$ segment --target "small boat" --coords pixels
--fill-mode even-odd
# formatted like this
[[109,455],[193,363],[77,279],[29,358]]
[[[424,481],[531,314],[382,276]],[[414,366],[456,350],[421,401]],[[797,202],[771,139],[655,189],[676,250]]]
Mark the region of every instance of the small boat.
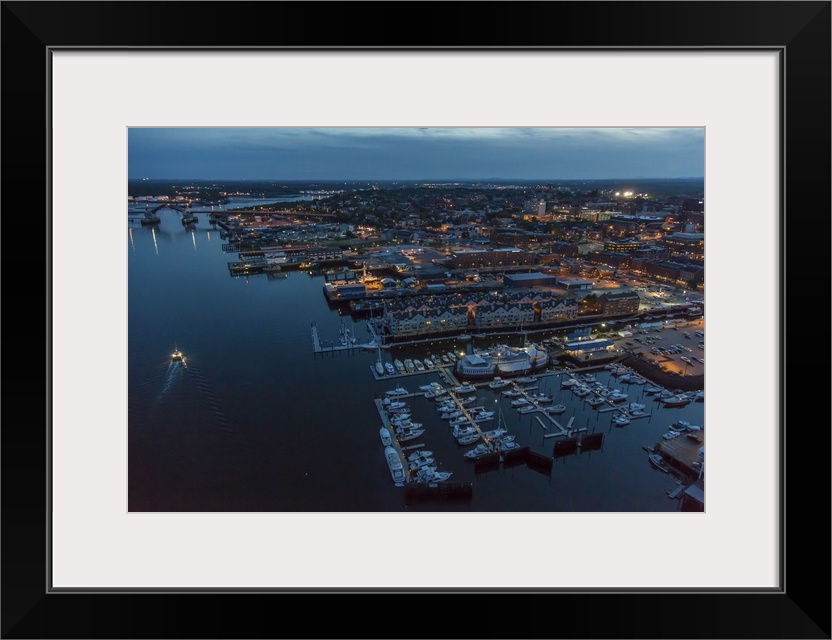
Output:
[[605,401],[602,397],[594,396],[586,399],[585,401],[592,407],[597,407],[605,403]]
[[688,404],[692,401],[689,397],[678,395],[680,396],[672,396],[661,400],[665,406],[683,406]]
[[387,362],[384,365],[386,372],[388,375],[392,375],[396,373],[396,369],[392,363]]
[[424,361],[425,366],[429,369],[432,369],[436,366],[431,358],[425,358]]
[[530,401],[526,398],[519,398],[511,402],[511,406],[517,408],[526,406],[530,404]]
[[430,457],[426,457],[415,460],[409,463],[410,470],[416,471],[422,468],[427,467],[435,463],[434,458]]
[[623,402],[627,400],[628,396],[627,394],[624,394],[617,390],[607,396],[607,399],[612,402],[617,403]]
[[497,447],[501,452],[523,448],[519,443],[517,443],[513,440],[500,440],[495,443]]
[[390,397],[386,397],[382,402],[384,409],[388,411],[395,410],[407,407],[406,403],[402,401],[395,401]]
[[397,359],[393,361],[396,369],[399,373],[405,373],[405,366],[404,364],[401,360]]
[[377,362],[376,361],[375,366],[376,371],[380,376],[385,374],[385,370],[384,366],[382,362]]
[[475,427],[469,425],[464,427],[457,425],[454,429],[452,434],[455,438],[459,439],[466,436],[477,434],[477,431]]
[[479,443],[473,448],[463,454],[467,459],[474,459],[482,457],[490,454],[494,452],[491,445],[484,443]]
[[424,364],[421,360],[415,359],[413,361],[416,370],[422,372],[426,370],[426,368]]
[[415,429],[403,428],[396,437],[400,442],[404,442],[413,440],[417,438],[423,434],[425,430],[423,429]]
[[412,359],[409,358],[404,360],[405,371],[408,373],[412,373],[416,370],[414,362]]
[[573,390],[573,394],[579,397],[585,397],[590,395],[591,391],[589,388],[583,386]]
[[627,406],[627,410],[630,412],[635,412],[642,411],[645,409],[645,405],[640,403],[632,402]]
[[419,389],[422,391],[430,391],[438,388],[440,389],[442,388],[441,384],[437,382],[434,382],[429,384],[420,386]]
[[398,485],[403,484],[405,480],[405,470],[400,456],[396,450],[391,446],[386,446],[385,450],[385,454],[393,481]]
[[459,341],[460,340],[467,341],[467,340],[471,340],[472,336],[470,334],[464,333],[458,336]]
[[623,415],[619,415],[612,419],[612,423],[618,427],[622,427],[630,424],[630,419]]
[[649,385],[644,390],[645,394],[650,395],[661,393],[663,390],[662,388],[657,386]]
[[526,385],[533,384],[537,382],[537,378],[533,376],[525,376],[516,379],[516,383],[520,385]]
[[661,455],[653,453],[654,454],[649,454],[649,459],[652,465],[665,473],[669,473],[669,470]]
[[562,387],[566,388],[573,387],[578,384],[577,380],[573,378],[569,378],[569,379],[563,381],[562,383]]
[[548,413],[556,415],[564,413],[566,409],[565,405],[562,404],[559,404],[543,409]]
[[528,414],[540,410],[535,406],[531,404],[524,406],[519,408],[518,411],[521,414]]
[[392,446],[392,437],[389,430],[383,426],[380,430],[380,437],[382,442],[384,446]]
[[472,433],[474,434],[467,435],[457,439],[458,444],[465,445],[472,444],[478,441],[481,437],[479,433]]
[[429,399],[433,399],[447,394],[447,389],[438,388],[430,391],[425,392],[424,396]]
[[466,383],[455,387],[454,392],[458,394],[462,394],[473,393],[477,391],[476,387],[472,385]]
[[483,436],[488,439],[497,439],[507,434],[507,430],[501,427],[496,429],[490,430],[483,433]]
[[553,402],[554,398],[545,394],[541,392],[539,393],[530,394],[529,397],[532,400],[540,404],[547,404]]
[[436,467],[429,466],[419,470],[416,477],[416,482],[423,483],[438,483],[446,481],[452,476],[452,472],[439,472]]
[[467,418],[464,414],[453,418],[448,422],[452,426],[456,426],[464,424],[470,422],[468,416]]
[[489,388],[494,389],[500,389],[510,385],[512,383],[508,380],[503,379],[500,377],[495,377],[488,385]]
[[457,357],[455,353],[451,352],[448,352],[447,355],[449,359],[450,362],[455,362],[457,361]]
[[451,361],[448,355],[444,354],[441,357],[441,359],[442,363],[447,365],[451,364]]
[[433,452],[429,450],[421,449],[411,454],[407,457],[409,462],[414,462],[422,458],[428,458],[432,456]]
[[671,432],[665,433],[662,437],[666,440],[671,440],[681,435],[681,433],[679,432],[669,431]]
[[390,397],[398,397],[410,394],[405,388],[399,386],[394,389],[386,391],[386,395]]
[[423,428],[423,423],[417,422],[412,422],[410,418],[406,418],[399,421],[394,421],[390,423],[399,431],[403,429],[409,429],[413,430]]
[[171,360],[175,362],[178,361],[183,361],[184,357],[182,353],[177,349],[179,348],[175,348],[175,349],[171,356]]

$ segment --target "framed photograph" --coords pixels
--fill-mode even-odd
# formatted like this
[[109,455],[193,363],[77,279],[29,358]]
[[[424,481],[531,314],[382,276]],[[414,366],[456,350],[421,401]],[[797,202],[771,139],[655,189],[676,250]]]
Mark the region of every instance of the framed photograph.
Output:
[[[45,246],[44,278],[7,278],[7,417],[4,444],[3,637],[246,637],[287,635],[275,614],[290,596],[345,596],[364,605],[349,632],[334,622],[291,629],[297,637],[390,637],[392,620],[373,595],[516,596],[529,631],[498,631],[507,637],[830,638],[829,430],[787,416],[787,363],[801,386],[791,405],[800,407],[818,386],[786,348],[787,324],[814,327],[818,294],[795,285],[828,265],[830,161],[830,2],[460,3],[97,3],[3,2],[2,22],[7,273],[32,264],[20,247]],[[413,445],[441,386],[455,401],[445,415],[460,445],[467,419],[483,458],[443,468]],[[810,263],[786,273],[787,240],[790,255]],[[607,396],[630,378],[630,399]],[[492,624],[471,627],[473,636],[497,634]],[[18,395],[37,417],[17,412]],[[467,393],[494,406],[468,406]],[[501,395],[504,377],[519,399]],[[349,457],[363,447],[379,459]],[[176,628],[158,624],[173,610]],[[589,404],[569,380],[599,402]]]

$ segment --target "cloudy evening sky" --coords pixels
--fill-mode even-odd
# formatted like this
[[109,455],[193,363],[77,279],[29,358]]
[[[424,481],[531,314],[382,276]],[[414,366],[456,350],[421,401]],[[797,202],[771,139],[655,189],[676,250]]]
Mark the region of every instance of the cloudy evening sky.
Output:
[[469,179],[571,179],[704,177],[704,128],[268,128],[130,128],[129,133],[129,178],[194,179],[374,180]]

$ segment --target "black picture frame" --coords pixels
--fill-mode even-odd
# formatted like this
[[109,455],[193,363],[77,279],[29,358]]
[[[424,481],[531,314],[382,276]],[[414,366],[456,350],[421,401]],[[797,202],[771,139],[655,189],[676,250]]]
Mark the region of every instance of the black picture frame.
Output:
[[[801,395],[828,398],[827,362],[807,381],[800,354],[786,351],[787,336],[805,338],[808,319],[793,308],[805,279],[829,273],[830,117],[830,2],[493,2],[473,3],[251,2],[2,2],[3,204],[6,365],[3,398],[7,420],[2,430],[2,637],[7,638],[179,638],[455,636],[469,637],[676,638],[830,638],[830,431],[821,425],[806,425],[795,408]],[[515,49],[540,48],[612,49],[777,50],[781,57],[782,96],[781,297],[781,531],[780,589],[764,590],[658,592],[577,590],[562,593],[498,591],[317,591],[286,593],[229,590],[57,592],[50,588],[48,554],[50,464],[49,441],[51,376],[50,372],[49,257],[50,175],[49,122],[50,52],[62,48],[104,50],[130,47],[203,50],[218,48],[413,48]],[[789,369],[802,388],[787,408],[786,380]],[[828,294],[815,292],[814,299],[825,322]],[[736,490],[755,490],[752,469]],[[461,608],[452,596],[471,595],[471,607]],[[431,619],[431,626],[410,626],[414,618]],[[797,263],[793,270],[784,269],[787,252]],[[339,602],[311,597],[353,596]],[[695,545],[682,558],[695,563]],[[26,347],[21,358],[13,345]]]

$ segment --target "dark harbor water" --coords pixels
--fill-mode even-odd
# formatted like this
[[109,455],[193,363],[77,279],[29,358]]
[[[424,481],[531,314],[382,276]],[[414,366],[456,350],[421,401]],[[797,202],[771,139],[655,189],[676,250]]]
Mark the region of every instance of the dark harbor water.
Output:
[[[232,279],[226,266],[237,255],[223,253],[219,230],[210,228],[204,215],[195,228],[183,229],[178,213],[165,210],[157,228],[128,223],[128,484],[129,511],[367,512],[414,511],[545,512],[636,512],[678,511],[680,502],[666,495],[676,484],[673,478],[652,467],[642,446],[656,443],[676,419],[702,425],[705,405],[696,402],[678,409],[664,408],[643,395],[645,386],[614,384],[629,393],[628,401],[644,402],[653,415],[619,429],[611,424],[612,413],[601,414],[560,386],[558,376],[541,378],[540,387],[568,407],[558,421],[604,434],[602,449],[558,457],[548,473],[521,464],[477,473],[436,412],[432,400],[411,398],[412,420],[425,423],[426,433],[419,439],[433,452],[441,470],[453,472],[452,480],[473,483],[470,501],[406,501],[404,489],[393,486],[379,437],[380,419],[373,400],[400,383],[410,391],[439,378],[437,373],[379,382],[370,374],[378,352],[368,351],[314,356],[309,323],[316,320],[322,340],[338,341],[341,322],[347,322],[360,342],[369,341],[365,320],[355,321],[329,306],[322,292],[323,277],[295,271],[275,280],[263,275]],[[501,406],[507,429],[533,450],[551,457],[556,438],[547,439],[534,414],[520,415],[498,391],[478,390],[477,404],[497,409]],[[385,361],[463,350],[469,343],[438,342],[382,351]],[[186,355],[187,367],[170,360],[175,346]],[[519,336],[500,341],[520,346]],[[610,374],[602,370],[597,379],[607,382]]]

